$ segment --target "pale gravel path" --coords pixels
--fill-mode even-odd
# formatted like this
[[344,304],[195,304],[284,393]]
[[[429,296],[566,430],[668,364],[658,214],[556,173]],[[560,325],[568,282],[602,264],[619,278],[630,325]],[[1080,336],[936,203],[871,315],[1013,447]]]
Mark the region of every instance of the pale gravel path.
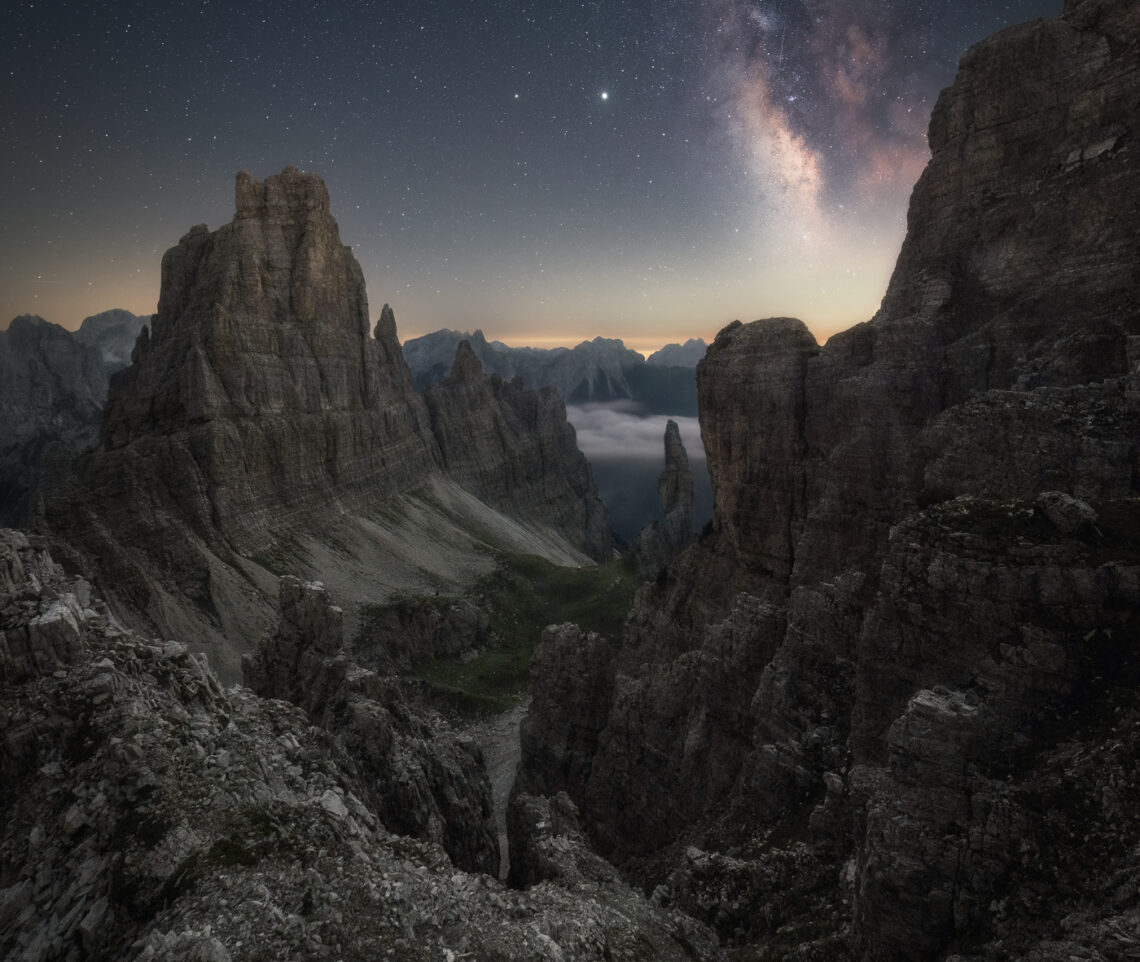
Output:
[[500,868],[500,877],[504,879],[510,863],[506,830],[506,810],[520,756],[519,724],[529,708],[529,698],[518,706],[500,715],[473,725],[466,732],[482,747],[492,788],[494,813],[498,829],[501,855]]

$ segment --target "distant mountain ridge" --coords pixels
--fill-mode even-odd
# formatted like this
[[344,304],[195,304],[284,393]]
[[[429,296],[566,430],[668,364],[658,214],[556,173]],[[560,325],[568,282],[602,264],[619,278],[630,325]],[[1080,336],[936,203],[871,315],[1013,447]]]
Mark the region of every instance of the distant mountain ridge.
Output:
[[99,352],[108,376],[130,364],[132,350],[143,325],[149,320],[149,316],[141,316],[122,309],[111,309],[84,319],[74,336],[82,344]]
[[86,318],[76,333],[35,315],[25,314],[12,320],[7,330],[0,332],[0,522],[13,523],[27,510],[29,493],[63,474],[73,455],[96,443],[110,375],[130,363],[130,352],[145,319],[122,310],[112,310]]
[[[697,416],[694,364],[649,363],[641,354],[626,347],[621,340],[599,336],[570,348],[511,347],[499,341],[488,341],[481,329],[470,333],[446,329],[406,341],[402,348],[418,392],[441,382],[449,374],[458,344],[467,340],[487,374],[496,374],[508,381],[519,377],[526,388],[554,387],[568,405],[630,400],[640,404],[648,415]],[[689,355],[688,345],[669,345]],[[665,362],[675,355],[666,352]]]
[[684,344],[672,343],[666,345],[648,357],[646,364],[665,367],[690,367],[695,369],[700,360],[705,356],[708,346],[702,338],[690,338]]

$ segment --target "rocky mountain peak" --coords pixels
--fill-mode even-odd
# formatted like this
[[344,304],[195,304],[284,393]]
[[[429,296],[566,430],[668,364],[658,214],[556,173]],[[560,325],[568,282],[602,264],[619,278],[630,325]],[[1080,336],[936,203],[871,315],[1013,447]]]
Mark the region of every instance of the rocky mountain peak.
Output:
[[565,406],[554,389],[526,389],[519,378],[506,381],[498,375],[484,373],[481,359],[467,339],[458,342],[450,375],[424,393],[432,428],[448,472],[477,497],[512,516],[568,533],[575,545],[597,560],[606,560],[612,555],[612,535],[587,462],[577,447],[576,434],[567,421]]
[[458,344],[448,381],[452,383],[460,383],[477,381],[483,379],[483,369],[481,361],[468,340],[463,340]]
[[665,466],[658,478],[658,489],[662,518],[647,524],[640,533],[630,550],[638,566],[639,574],[647,580],[653,578],[685,547],[693,540],[693,478],[687,454],[676,423],[671,418],[667,423],[664,438]]
[[[466,577],[464,566],[408,536],[407,527],[437,522],[439,498],[458,500],[472,527],[454,531],[462,553],[469,537],[500,537],[513,548],[525,544],[560,558],[581,558],[574,544],[606,557],[609,533],[596,491],[560,401],[511,390],[494,394],[473,365],[471,388],[432,410],[416,392],[397,338],[395,314],[387,304],[372,329],[361,267],[341,239],[320,177],[288,168],[262,182],[238,174],[236,217],[217,231],[195,226],[163,257],[160,309],[136,341],[132,366],[112,378],[97,451],[80,461],[75,482],[46,508],[50,527],[78,547],[90,569],[113,573],[115,598],[173,635],[192,629],[231,678],[240,652],[265,626],[281,568],[322,576],[331,563],[339,598],[386,597],[395,584]],[[492,433],[487,451],[473,447],[475,432],[435,433],[432,425],[469,423],[475,409],[490,424],[509,425],[510,435]],[[433,505],[410,521],[391,502],[425,496],[432,488]]]
[[265,218],[285,215],[294,218],[298,212],[328,213],[330,209],[330,200],[326,185],[318,174],[301,171],[293,165],[287,165],[279,175],[270,176],[263,182],[252,178],[248,171],[241,171],[236,176],[235,192],[236,204],[236,218]]
[[687,454],[676,422],[671,419],[667,423],[664,439],[665,453],[665,468],[658,480],[659,496],[662,510],[666,515],[679,507],[684,507],[691,512],[693,497],[693,481]]

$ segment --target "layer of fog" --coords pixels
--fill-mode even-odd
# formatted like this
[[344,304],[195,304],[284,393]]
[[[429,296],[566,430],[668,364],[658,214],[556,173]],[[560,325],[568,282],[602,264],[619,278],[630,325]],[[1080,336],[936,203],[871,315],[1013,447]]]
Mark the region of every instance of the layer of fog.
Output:
[[640,405],[632,401],[614,402],[567,406],[567,418],[577,431],[578,446],[591,462],[596,458],[632,458],[657,459],[663,463],[665,426],[671,418],[677,424],[691,464],[705,459],[698,419],[694,417],[670,417],[663,415],[642,415]]
[[[627,401],[567,406],[568,419],[575,428],[579,447],[589,460],[612,527],[622,542],[629,544],[647,522],[661,518],[656,479],[664,467],[664,436],[669,416],[643,414],[636,403]],[[698,419],[690,417],[674,417],[686,449],[694,479],[694,527],[698,532],[712,516],[712,497]]]

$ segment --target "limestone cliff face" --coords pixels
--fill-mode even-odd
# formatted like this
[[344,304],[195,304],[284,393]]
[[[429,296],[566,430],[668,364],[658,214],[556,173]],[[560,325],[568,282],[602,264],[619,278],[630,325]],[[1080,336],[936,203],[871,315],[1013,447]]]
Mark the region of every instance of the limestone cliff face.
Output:
[[353,254],[341,243],[325,186],[318,176],[289,168],[263,183],[238,175],[234,221],[212,233],[197,226],[164,256],[159,311],[135,349],[135,364],[112,382],[101,444],[106,454],[167,460],[177,467],[176,513],[197,528],[213,527],[239,552],[249,554],[268,549],[279,534],[310,523],[314,513],[334,504],[349,509],[412,485],[436,464],[424,410],[412,391],[406,367],[389,361],[400,356],[393,329],[382,319],[372,340],[362,273]]
[[[543,791],[568,790],[593,841],[648,879],[669,874],[671,895],[734,938],[782,951],[789,926],[819,959],[850,951],[867,959],[935,958],[953,943],[965,952],[1030,953],[1048,933],[1049,906],[1083,905],[1105,926],[1113,915],[1096,880],[1064,892],[1035,884],[1024,906],[1006,911],[1025,891],[1034,865],[1080,863],[1080,853],[1045,854],[1050,820],[1022,793],[1055,779],[1059,745],[1068,738],[1100,758],[1132,725],[1137,564],[1137,344],[1140,247],[1140,103],[1140,7],[1087,0],[1068,4],[1061,19],[1014,28],[971,50],[932,116],[930,165],[913,193],[907,238],[880,314],[819,347],[800,323],[781,318],[723,330],[699,367],[702,430],[715,495],[714,529],[642,594],[612,665],[591,668],[602,703],[575,712],[591,720],[592,756],[561,766],[555,757],[523,765],[542,774]],[[1109,835],[1117,822],[1135,845],[1135,826],[1111,806],[1085,814],[1092,839]],[[535,686],[563,687],[580,667],[551,648],[549,672]],[[582,744],[549,732],[543,744]],[[684,842],[710,851],[681,857]]]
[[499,865],[498,839],[492,815],[491,790],[481,752],[472,742],[460,740],[410,709],[395,682],[353,664],[342,647],[342,610],[333,604],[325,587],[284,576],[280,586],[281,621],[276,630],[262,639],[256,651],[243,660],[244,683],[261,697],[285,699],[303,708],[313,722],[334,735],[357,768],[366,802],[392,831],[439,842],[457,865],[474,872],[496,873]]
[[649,523],[641,532],[630,550],[642,578],[653,579],[685,547],[693,540],[692,519],[693,497],[693,479],[686,451],[677,424],[672,420],[668,420],[664,437],[665,467],[658,479],[658,494],[662,515],[661,519]]
[[[169,635],[197,636],[227,680],[236,676],[240,653],[272,623],[277,574],[286,571],[322,578],[353,613],[357,601],[383,602],[395,592],[460,585],[488,569],[488,545],[581,561],[572,543],[602,552],[609,529],[561,406],[504,388],[479,410],[489,424],[510,425],[510,457],[501,446],[486,454],[470,448],[473,437],[446,435],[452,454],[464,464],[449,478],[425,401],[416,394],[397,339],[394,314],[386,304],[371,331],[362,273],[350,249],[342,244],[322,179],[291,167],[263,182],[237,175],[235,219],[214,232],[195,226],[163,258],[159,311],[137,339],[131,367],[112,378],[97,450],[82,458],[72,484],[48,504],[47,523],[59,537],[58,550],[97,577],[116,602]],[[446,411],[436,409],[436,424],[449,423]],[[466,469],[485,455],[481,471]],[[500,434],[480,439],[498,446]]]
[[592,558],[605,561],[612,555],[612,540],[604,508],[597,495],[589,465],[577,447],[574,429],[566,420],[565,405],[554,389],[527,390],[517,381],[505,382],[496,375],[484,376],[480,360],[466,340],[459,343],[449,378],[425,393],[433,433],[441,451],[443,464],[449,475],[482,500],[512,516],[540,525],[552,525]]

